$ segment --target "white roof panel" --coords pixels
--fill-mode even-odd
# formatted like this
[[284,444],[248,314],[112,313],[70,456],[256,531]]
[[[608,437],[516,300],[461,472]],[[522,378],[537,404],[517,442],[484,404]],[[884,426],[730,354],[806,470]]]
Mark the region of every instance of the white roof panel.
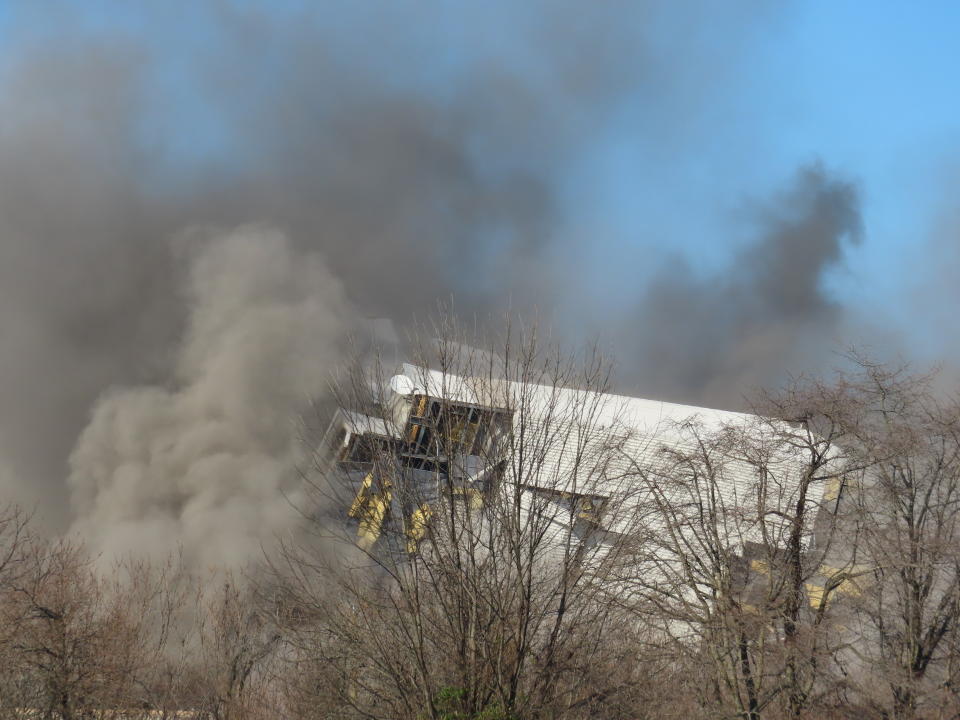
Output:
[[[579,390],[499,381],[485,382],[406,364],[401,369],[417,392],[465,403],[518,408],[520,397],[531,412],[523,414],[528,434],[534,425],[532,446],[542,453],[516,481],[532,487],[605,497],[624,506],[643,502],[644,484],[661,480],[660,490],[680,504],[693,502],[679,483],[670,489],[670,451],[696,451],[697,444],[691,428],[694,423],[707,434],[728,427],[748,429],[753,433],[775,432],[776,425],[752,415],[611,394],[599,395]],[[756,502],[759,477],[756,468],[742,458],[724,457],[714,477],[717,504],[735,514]],[[795,502],[804,461],[798,452],[789,457],[781,451],[781,456],[771,460],[767,504],[781,508]],[[631,521],[624,514],[609,517],[609,531],[624,532]],[[813,507],[820,503],[823,487],[815,482],[808,490],[807,500]],[[582,427],[584,406],[589,406],[590,428]],[[750,531],[745,525],[737,530],[741,535]]]

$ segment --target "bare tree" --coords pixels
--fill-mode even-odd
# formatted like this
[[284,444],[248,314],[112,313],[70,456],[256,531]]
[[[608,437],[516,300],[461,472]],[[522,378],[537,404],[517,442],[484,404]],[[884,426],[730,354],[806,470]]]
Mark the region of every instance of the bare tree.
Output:
[[636,552],[622,555],[621,575],[634,611],[652,628],[662,647],[672,648],[679,662],[706,669],[710,681],[699,688],[703,707],[753,720],[768,712],[798,718],[832,692],[836,656],[848,640],[835,632],[831,622],[835,596],[851,591],[850,581],[859,571],[854,557],[836,551],[839,529],[838,503],[845,475],[857,466],[844,445],[856,404],[842,386],[797,385],[763,399],[763,413],[719,421],[699,416],[663,429],[657,445],[642,452],[629,447],[628,468],[641,492],[634,503],[639,520],[633,524]]
[[168,567],[126,562],[106,570],[77,543],[42,541],[28,533],[28,518],[13,508],[0,515],[0,712],[61,720],[190,714],[215,720],[378,718],[417,720],[512,720],[610,718],[953,718],[960,710],[960,402],[933,392],[930,378],[856,359],[858,367],[827,382],[803,381],[761,398],[750,415],[667,406],[612,395],[607,362],[594,350],[575,357],[539,341],[535,329],[509,330],[492,352],[445,320],[400,369],[358,360],[339,377],[306,480],[314,493],[302,529],[284,541],[266,576],[240,577],[218,568],[199,580]]
[[704,663],[714,678],[701,700],[740,717],[819,715],[823,713],[900,718],[953,717],[960,708],[956,691],[960,577],[960,410],[956,400],[932,391],[931,377],[875,364],[853,355],[854,369],[827,382],[809,381],[765,397],[753,417],[716,427],[698,421],[675,428],[675,446],[661,449],[659,463],[636,462],[633,470],[648,488],[637,533],[640,568],[625,563],[622,573],[635,589],[634,605],[686,661]]
[[282,717],[283,708],[276,691],[271,668],[280,640],[267,603],[258,601],[254,587],[244,579],[226,573],[207,580],[200,588],[196,640],[193,647],[198,686],[193,707],[211,720],[250,720],[254,718]]
[[844,497],[851,479],[860,476],[868,462],[857,450],[855,429],[867,403],[848,376],[841,374],[830,384],[820,380],[794,382],[778,393],[765,393],[754,406],[755,418],[738,436],[738,457],[754,471],[762,497],[755,507],[765,513],[760,526],[762,539],[760,567],[767,575],[767,597],[763,606],[774,613],[773,624],[783,673],[780,684],[785,696],[786,715],[796,718],[812,707],[822,710],[843,686],[838,660],[855,639],[840,631],[844,601],[859,594],[872,569],[859,557],[857,523]]
[[288,629],[295,652],[302,662],[329,669],[322,686],[337,693],[344,712],[371,718],[563,718],[617,716],[620,700],[636,688],[646,668],[633,658],[625,663],[625,648],[637,629],[609,599],[603,581],[619,548],[619,537],[602,529],[617,524],[618,508],[611,498],[620,479],[610,468],[624,433],[617,431],[620,412],[609,391],[610,371],[600,354],[590,351],[578,360],[540,343],[534,329],[507,335],[493,350],[482,352],[467,344],[450,324],[438,328],[436,343],[417,347],[418,362],[395,377],[378,364],[357,367],[336,389],[341,409],[316,459],[318,505],[347,508],[352,519],[339,533],[321,525],[324,544],[289,545],[284,556]]
[[20,618],[13,608],[12,590],[27,570],[32,540],[29,531],[29,517],[15,506],[8,506],[0,510],[0,656],[8,670],[0,676],[0,710],[5,716],[15,711],[19,703],[22,679],[16,671],[14,660],[14,648],[20,626]]
[[958,624],[960,617],[960,406],[955,400],[933,392],[930,377],[910,375],[901,368],[890,368],[863,361],[857,390],[865,400],[857,428],[858,449],[867,465],[857,496],[861,557],[874,570],[874,579],[857,600],[855,623],[861,641],[855,647],[864,696],[877,713],[894,718],[955,717],[960,708],[955,692]]
[[27,550],[22,571],[8,583],[2,608],[4,625],[9,629],[9,675],[16,683],[15,707],[32,709],[41,716],[66,720],[96,716],[100,718],[158,706],[154,674],[161,663],[170,627],[173,607],[166,599],[167,577],[142,564],[128,563],[106,573],[99,571],[82,546],[65,541],[45,542],[34,540]]

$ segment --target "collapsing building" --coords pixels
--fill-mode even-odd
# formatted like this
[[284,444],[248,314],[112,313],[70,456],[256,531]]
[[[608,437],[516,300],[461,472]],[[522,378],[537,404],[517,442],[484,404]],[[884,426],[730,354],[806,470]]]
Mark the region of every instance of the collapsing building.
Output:
[[[329,462],[350,492],[344,508],[355,529],[357,546],[368,552],[416,555],[435,535],[442,518],[458,517],[490,534],[490,523],[526,523],[542,542],[543,563],[573,558],[603,572],[621,595],[642,596],[650,584],[684,585],[675,591],[679,597],[716,582],[717,571],[709,557],[692,570],[686,556],[712,554],[706,543],[736,559],[745,570],[739,584],[746,588],[790,540],[790,511],[805,511],[802,542],[807,550],[817,544],[815,515],[830,511],[840,498],[841,481],[825,469],[823,481],[811,482],[802,449],[776,440],[785,425],[746,414],[653,401],[517,379],[449,373],[404,363],[389,379],[374,384],[368,405],[338,409],[323,441]],[[830,578],[812,573],[807,589],[810,604],[819,602]],[[856,587],[833,585],[840,592],[856,592]]]

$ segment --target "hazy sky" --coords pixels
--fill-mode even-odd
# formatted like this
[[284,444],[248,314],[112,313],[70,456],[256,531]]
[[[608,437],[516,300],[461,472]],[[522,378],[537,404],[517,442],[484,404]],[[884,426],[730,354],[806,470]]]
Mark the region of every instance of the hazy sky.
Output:
[[[40,505],[56,522],[132,528],[155,516],[157,534],[205,536],[210,527],[192,527],[201,487],[234,497],[228,474],[207,479],[210,455],[256,450],[260,465],[290,471],[292,434],[255,421],[261,408],[272,418],[295,417],[301,397],[316,393],[358,318],[387,316],[402,324],[450,297],[464,313],[495,313],[507,306],[545,316],[569,341],[598,336],[615,350],[623,385],[644,396],[734,407],[753,385],[776,384],[789,372],[821,371],[849,344],[868,344],[877,355],[956,367],[960,261],[960,98],[955,77],[960,64],[960,6],[955,3],[579,1],[391,2],[0,0],[0,488],[21,502]],[[194,478],[190,487],[147,495],[184,477]],[[263,502],[255,492],[238,512],[249,514]]]
[[[835,297],[854,309],[883,314],[914,341],[936,349],[935,330],[915,317],[908,297],[925,284],[927,245],[952,208],[960,142],[960,99],[954,76],[960,64],[960,8],[953,2],[906,3],[829,0],[789,3],[672,3],[622,3],[591,31],[592,11],[542,3],[486,2],[343,3],[339,2],[52,2],[0,3],[0,64],[9,69],[28,51],[96,39],[118,45],[146,67],[143,92],[148,96],[138,127],[152,182],[181,186],[184,175],[199,166],[243,164],[244,134],[235,130],[236,94],[245,86],[254,102],[292,61],[281,43],[260,43],[255,31],[232,93],[211,90],[210,74],[230,75],[216,60],[243,22],[272,23],[271,38],[290,32],[302,38],[318,25],[343,71],[373,73],[399,93],[424,93],[445,102],[470,68],[487,62],[516,74],[548,96],[563,82],[623,83],[614,93],[598,88],[595,101],[609,103],[602,114],[590,109],[568,132],[580,134],[571,153],[557,160],[554,177],[571,254],[591,248],[580,271],[614,298],[650,267],[610,266],[607,259],[625,249],[671,248],[706,270],[723,265],[746,236],[732,221],[751,199],[765,197],[800,165],[815,160],[859,185],[866,242],[849,251],[849,268],[828,280]],[[588,67],[597,57],[564,57],[562,67],[540,49],[544,34],[576,34],[574,53],[603,56],[603,76],[575,78],[580,61]],[[619,12],[622,25],[607,22]],[[584,92],[583,105],[595,100]]]

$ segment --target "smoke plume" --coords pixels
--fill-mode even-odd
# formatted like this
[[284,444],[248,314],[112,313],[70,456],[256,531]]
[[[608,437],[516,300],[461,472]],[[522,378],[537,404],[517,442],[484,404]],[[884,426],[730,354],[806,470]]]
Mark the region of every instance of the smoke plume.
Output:
[[[508,4],[509,12],[488,12],[483,4],[454,13],[443,3],[325,3],[323,9],[227,0],[142,5],[144,17],[131,17],[128,3],[104,1],[95,13],[68,1],[11,3],[0,71],[0,493],[31,508],[54,530],[74,529],[106,552],[140,549],[159,553],[180,544],[197,563],[232,562],[256,553],[261,542],[289,527],[296,460],[296,414],[340,360],[344,339],[362,318],[386,316],[401,324],[429,313],[441,299],[472,316],[535,310],[565,338],[615,330],[624,376],[651,396],[719,403],[736,402],[733,389],[778,377],[788,359],[816,360],[840,313],[821,286],[824,271],[841,263],[844,238],[855,239],[858,222],[854,188],[819,168],[802,170],[795,187],[762,211],[763,232],[723,276],[702,279],[677,260],[612,303],[580,261],[593,242],[575,218],[596,142],[613,125],[645,138],[653,184],[682,150],[711,143],[714,129],[703,108],[715,109],[738,76],[738,48],[768,20],[761,4],[704,11],[697,28],[674,2]],[[659,246],[643,264],[657,268],[669,254]],[[615,252],[594,265],[621,267],[624,258]],[[725,40],[711,43],[699,25]]]
[[186,547],[191,561],[205,566],[240,563],[257,555],[260,542],[291,527],[298,504],[298,462],[302,454],[293,425],[297,410],[326,389],[352,320],[341,285],[316,254],[294,255],[286,238],[275,232],[249,226],[213,237],[190,237],[189,281],[185,293],[189,314],[188,326],[176,353],[174,374],[169,385],[112,389],[100,398],[70,458],[70,484],[78,515],[75,528],[98,548],[164,555]]
[[844,309],[831,299],[824,283],[829,272],[843,267],[844,246],[861,240],[861,221],[857,188],[848,181],[831,176],[821,165],[801,168],[789,189],[752,212],[760,235],[734,255],[730,265],[714,276],[700,277],[681,259],[668,264],[650,283],[621,336],[635,344],[625,363],[637,382],[662,398],[736,408],[750,391],[782,382],[789,372],[818,371],[829,365],[832,351],[844,349],[839,332],[844,322]]

